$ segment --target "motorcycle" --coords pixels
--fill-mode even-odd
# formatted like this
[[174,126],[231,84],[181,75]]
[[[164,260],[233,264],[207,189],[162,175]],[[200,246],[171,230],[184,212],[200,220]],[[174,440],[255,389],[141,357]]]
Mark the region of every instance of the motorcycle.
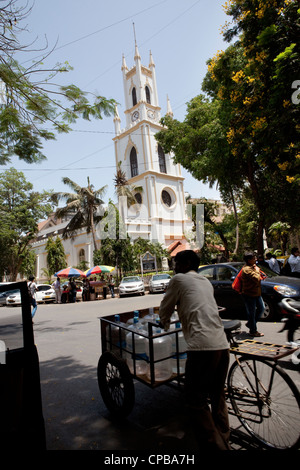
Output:
[[[283,298],[279,304],[281,312],[284,316],[281,320],[284,324],[283,328],[278,332],[287,331],[287,341],[292,347],[296,347],[300,348],[300,306],[300,301],[295,300],[290,298]],[[297,349],[292,356],[292,362],[298,366],[300,363],[300,349]]]

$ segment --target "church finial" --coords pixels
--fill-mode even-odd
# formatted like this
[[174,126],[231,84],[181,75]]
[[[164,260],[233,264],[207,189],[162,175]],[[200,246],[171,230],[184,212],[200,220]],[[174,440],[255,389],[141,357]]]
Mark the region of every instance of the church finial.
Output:
[[122,60],[122,65],[121,70],[124,71],[124,70],[128,70],[128,68],[126,63],[124,54],[123,53]]
[[173,113],[170,102],[168,95],[167,96],[167,112],[166,114],[172,117],[173,117]]
[[152,53],[150,49],[150,55],[149,68],[154,67],[155,67],[155,65],[153,59]]

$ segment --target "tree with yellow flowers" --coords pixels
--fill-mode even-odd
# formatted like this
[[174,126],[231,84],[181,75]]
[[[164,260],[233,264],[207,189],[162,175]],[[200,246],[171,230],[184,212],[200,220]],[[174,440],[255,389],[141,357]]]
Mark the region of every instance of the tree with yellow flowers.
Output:
[[[292,229],[296,229],[300,224],[299,208],[295,210],[295,201],[299,200],[299,168],[300,158],[299,135],[299,117],[300,87],[299,62],[299,50],[300,10],[297,2],[289,0],[232,0],[225,3],[225,9],[231,20],[225,26],[223,33],[225,38],[231,45],[224,51],[218,51],[208,63],[208,71],[203,83],[202,89],[210,98],[205,107],[211,107],[211,111],[207,110],[205,115],[214,117],[204,124],[195,118],[197,113],[194,108],[192,118],[190,106],[184,123],[171,122],[170,118],[164,118],[163,123],[168,127],[158,134],[158,139],[168,151],[173,150],[176,159],[202,181],[218,181],[221,190],[233,189],[242,197],[245,189],[249,189],[258,213],[257,236],[257,248],[260,254],[263,250],[263,230],[278,220],[289,223]],[[203,98],[198,109],[199,116],[203,111]],[[216,143],[222,141],[222,148],[217,148]],[[201,127],[201,132],[197,127],[199,122]]]

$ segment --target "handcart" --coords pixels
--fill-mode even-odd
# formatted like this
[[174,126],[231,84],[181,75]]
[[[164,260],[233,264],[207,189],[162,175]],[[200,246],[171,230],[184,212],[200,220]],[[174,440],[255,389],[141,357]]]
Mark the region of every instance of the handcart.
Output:
[[[183,383],[184,373],[180,372],[178,347],[181,328],[172,329],[166,332],[157,333],[157,324],[153,321],[148,321],[144,326],[144,331],[133,331],[127,323],[128,320],[133,317],[134,311],[119,314],[121,324],[117,324],[113,315],[100,318],[101,339],[102,351],[98,364],[97,372],[99,389],[106,406],[112,414],[118,417],[126,417],[131,411],[134,405],[135,400],[134,379],[139,381],[152,388],[175,381],[178,386]],[[160,338],[171,337],[176,346],[176,351],[167,356],[156,359],[154,351],[154,341]],[[177,366],[167,379],[163,380],[157,380],[156,371],[156,364],[172,358],[174,362],[174,355],[178,359],[176,360]],[[142,357],[135,351],[136,339],[141,336],[146,340],[148,353],[147,357]],[[141,374],[137,372],[137,360],[144,360],[146,372]],[[150,309],[147,308],[139,310],[139,318],[142,322],[144,317],[150,315]],[[132,337],[132,347],[130,350],[124,341],[124,337],[127,333]],[[131,371],[128,365],[128,357],[132,362]],[[113,335],[113,329],[117,328],[118,333]],[[155,307],[154,313],[158,312],[158,307]]]
[[[297,348],[249,339],[238,342],[235,338],[241,324],[239,320],[222,320],[234,360],[230,367],[227,378],[226,387],[230,413],[235,415],[254,439],[268,449],[298,449],[300,445],[300,392],[291,378],[278,364],[278,360],[295,352]],[[148,322],[146,331],[138,333],[130,328],[126,322],[133,317],[133,311],[120,314],[121,323],[117,324],[112,316],[100,318],[102,345],[102,352],[98,364],[98,384],[105,405],[114,416],[121,418],[128,416],[134,405],[135,400],[134,379],[139,381],[152,388],[165,384],[181,387],[184,383],[184,374],[180,369],[180,358],[179,337],[182,328],[171,329],[166,332],[157,333],[155,322]],[[154,345],[156,338],[172,336],[173,349],[170,356],[155,358]],[[166,380],[156,380],[156,365],[171,358],[178,364]],[[137,336],[144,337],[147,344],[147,355],[142,358],[135,350],[135,340]],[[147,373],[138,375],[136,363],[141,359],[145,361]],[[132,337],[132,348],[123,341],[124,333]],[[140,319],[149,314],[149,309],[139,310]],[[131,371],[128,365],[131,360]]]

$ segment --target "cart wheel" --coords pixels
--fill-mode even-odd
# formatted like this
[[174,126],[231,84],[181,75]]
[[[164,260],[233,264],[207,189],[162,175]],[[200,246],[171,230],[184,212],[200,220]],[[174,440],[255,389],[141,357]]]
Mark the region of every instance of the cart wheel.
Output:
[[135,393],[133,381],[131,374],[125,360],[109,351],[105,351],[99,359],[97,372],[98,376],[98,383],[101,395],[106,406],[112,414],[118,417],[127,417],[133,408],[135,399]]

